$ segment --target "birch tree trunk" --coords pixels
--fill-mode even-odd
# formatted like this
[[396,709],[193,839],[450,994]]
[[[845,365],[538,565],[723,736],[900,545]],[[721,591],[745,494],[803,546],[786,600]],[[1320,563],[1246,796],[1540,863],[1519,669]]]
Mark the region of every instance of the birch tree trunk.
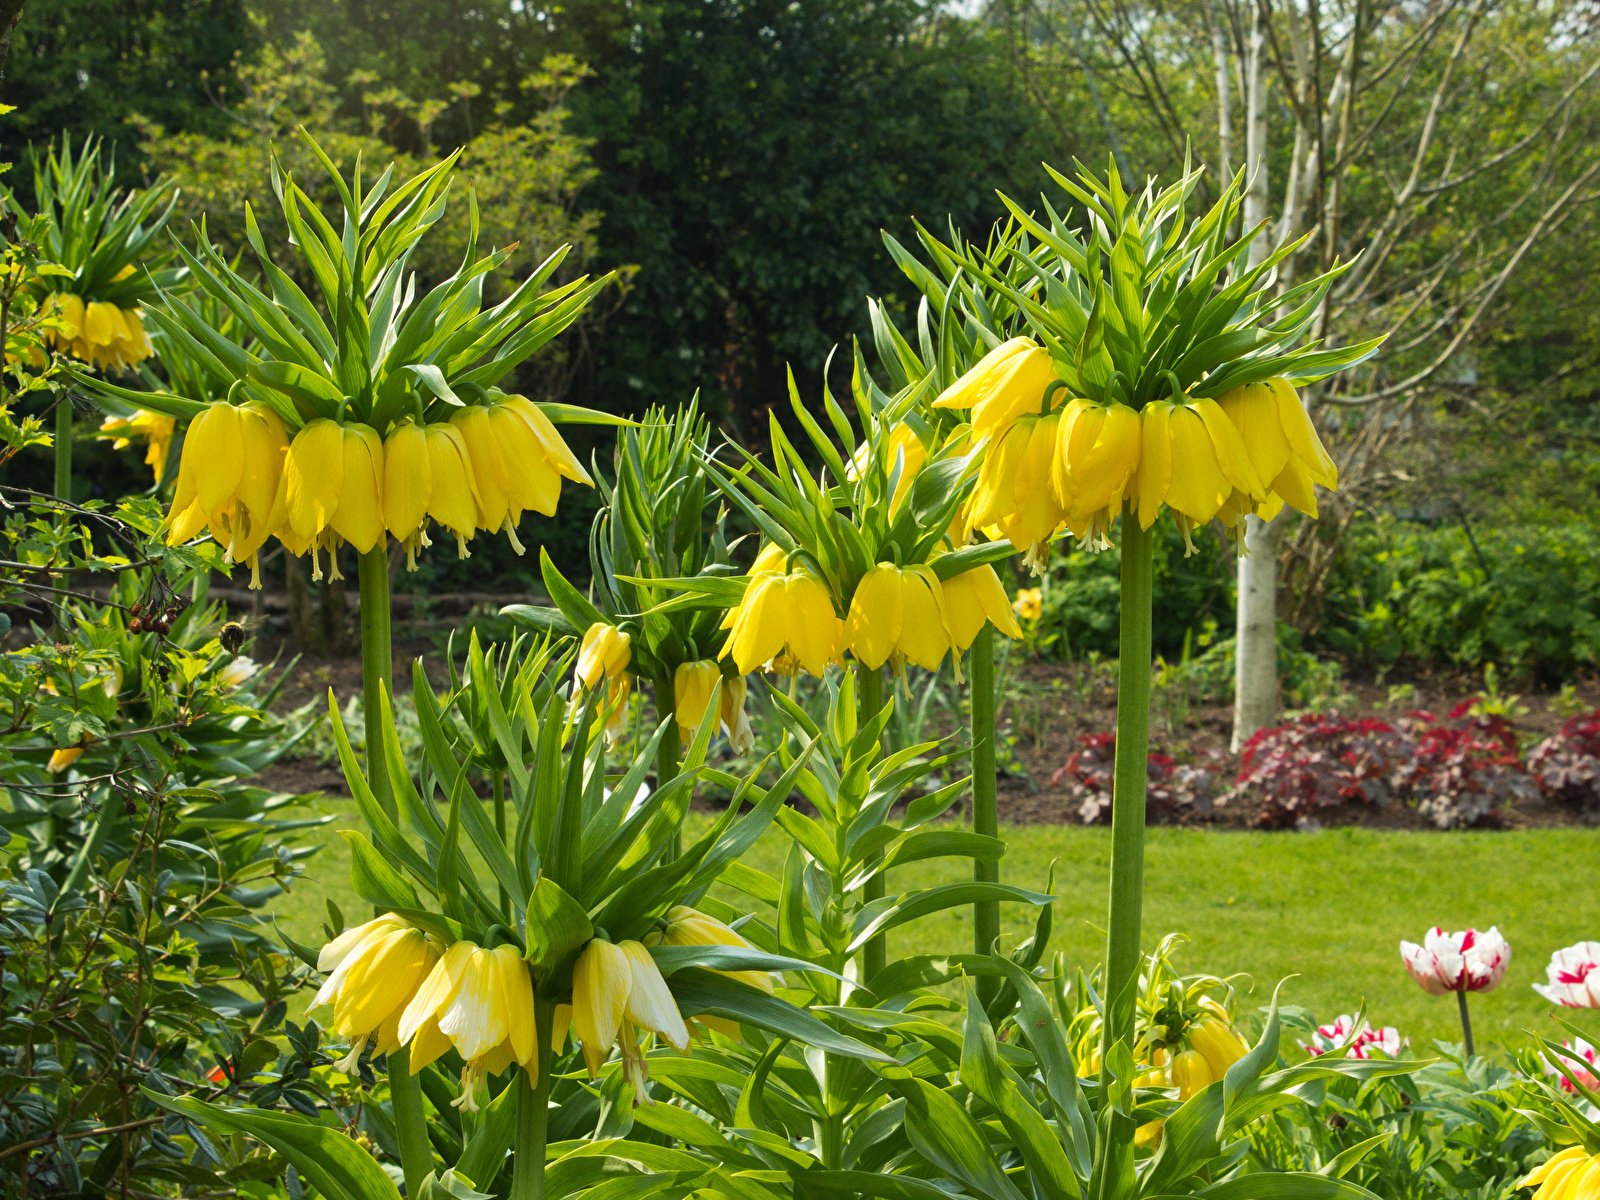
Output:
[[[1278,703],[1276,644],[1278,554],[1282,541],[1282,527],[1252,515],[1246,518],[1244,549],[1237,563],[1235,708],[1232,741],[1235,751],[1252,733],[1275,719]],[[1269,217],[1270,188],[1267,170],[1268,131],[1266,93],[1265,19],[1259,4],[1253,10],[1244,81],[1247,189],[1244,202],[1244,222],[1253,229]],[[1270,253],[1270,237],[1261,236],[1249,247],[1251,265],[1258,263]]]

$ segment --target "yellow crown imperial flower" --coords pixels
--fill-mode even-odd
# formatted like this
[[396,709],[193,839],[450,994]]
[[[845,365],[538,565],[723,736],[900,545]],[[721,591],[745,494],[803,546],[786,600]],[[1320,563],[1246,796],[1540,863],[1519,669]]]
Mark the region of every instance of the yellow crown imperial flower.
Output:
[[1205,1011],[1189,1025],[1184,1037],[1188,1046],[1203,1057],[1213,1078],[1221,1079],[1230,1067],[1249,1052],[1249,1043],[1233,1028],[1225,1008],[1209,998],[1201,998],[1200,1005]]
[[330,559],[330,579],[340,579],[336,552],[340,541],[347,542],[359,553],[366,553],[384,542],[385,532],[382,504],[383,444],[375,430],[361,423],[341,424],[323,418],[306,424],[289,444],[284,464],[284,521],[277,536],[292,553],[312,552],[313,580],[323,577],[317,551],[327,549]]
[[1238,430],[1215,401],[1203,399],[1180,403],[1154,401],[1141,410],[1142,450],[1135,488],[1138,521],[1146,529],[1153,524],[1163,504],[1172,509],[1191,552],[1191,530],[1217,516],[1235,493],[1244,493],[1257,502],[1265,500],[1265,491],[1247,455]]
[[1007,638],[1020,638],[1022,633],[1017,616],[992,565],[984,564],[955,575],[942,581],[944,610],[953,648],[960,654],[969,649],[986,622],[991,624]]
[[490,950],[468,940],[452,944],[431,970],[401,1014],[398,1027],[399,1041],[410,1044],[410,1070],[415,1073],[453,1047],[466,1063],[461,1079],[462,1093],[455,1105],[476,1112],[476,1090],[481,1079],[518,1064],[537,1082],[538,1065],[533,988],[527,966],[518,948],[505,943]]
[[715,661],[699,660],[680,664],[674,671],[674,714],[681,738],[686,742],[692,738],[706,714],[717,686],[722,680],[721,669]]
[[280,418],[262,403],[251,402],[238,406],[220,402],[209,405],[191,421],[183,445],[173,499],[168,515],[168,544],[178,545],[206,530],[226,549],[229,561],[247,563],[252,571],[251,587],[260,587],[257,557],[260,548],[281,523],[284,499],[280,487],[288,442]]
[[639,1033],[658,1034],[679,1051],[688,1049],[689,1031],[658,967],[643,944],[632,939],[615,944],[596,937],[586,946],[574,965],[571,1027],[580,1044],[590,1077],[594,1078],[613,1046],[620,1043],[626,1076],[634,1083],[637,1104],[649,1102],[644,1088],[649,1075],[639,1044]]
[[152,356],[153,350],[137,309],[124,310],[113,304],[100,301],[85,303],[78,295],[58,292],[53,298],[53,306],[62,328],[50,332],[50,341],[76,358],[98,369],[126,370]]
[[408,421],[391,430],[383,446],[382,512],[387,529],[406,548],[408,569],[415,569],[417,550],[430,544],[425,527],[430,518],[454,533],[460,558],[468,555],[466,543],[476,531],[480,500],[468,449],[460,431],[454,425],[440,423],[421,425]]
[[352,1074],[369,1039],[376,1054],[387,1054],[400,1046],[399,1028],[401,1015],[440,958],[437,942],[393,913],[384,915],[344,932],[321,949],[317,968],[327,976],[310,1007],[332,1005],[331,1030],[352,1040],[350,1055],[338,1065],[344,1072]]
[[1558,1152],[1516,1183],[1517,1188],[1538,1187],[1531,1200],[1586,1200],[1600,1194],[1600,1155],[1591,1155],[1583,1146],[1572,1146]]
[[934,408],[971,409],[971,423],[975,437],[981,440],[1001,434],[1022,416],[1041,411],[1045,390],[1058,378],[1049,354],[1032,339],[1017,336],[996,346],[950,386],[933,403]]
[[721,723],[729,738],[730,747],[735,754],[746,754],[754,747],[755,741],[753,730],[746,709],[748,685],[744,676],[724,679],[719,701],[719,710]]
[[881,563],[866,572],[856,588],[845,624],[845,640],[854,657],[869,669],[877,669],[892,658],[898,664],[909,661],[928,670],[936,670],[952,640],[946,621],[942,587],[936,575],[925,564],[902,568],[890,563]]
[[551,516],[556,512],[562,478],[592,486],[590,478],[544,413],[524,397],[511,397],[497,403],[464,407],[450,419],[466,445],[478,491],[478,526],[483,529],[504,532],[518,555],[525,551],[514,530],[525,509]]
[[[645,938],[646,945],[685,946],[725,946],[744,949],[756,948],[738,932],[723,922],[689,906],[675,905],[664,914],[664,925]],[[776,990],[771,972],[757,970],[732,970],[715,972],[770,994]]]
[[627,701],[631,691],[631,682],[626,672],[631,659],[631,638],[625,631],[604,622],[595,622],[583,635],[574,669],[573,709],[580,706],[583,695],[603,686],[607,692],[601,707],[605,717],[605,728],[608,741],[615,742],[622,734],[627,712]]
[[[890,515],[896,513],[926,461],[928,451],[914,429],[902,422],[889,430],[886,436],[887,446],[886,472],[895,481],[889,501]],[[859,478],[872,459],[873,447],[872,442],[863,442],[855,451],[847,468],[849,477],[853,481]]]
[[132,445],[135,438],[143,439],[146,443],[145,464],[151,468],[155,482],[159,484],[163,479],[171,445],[176,435],[176,422],[173,417],[141,408],[126,416],[108,415],[102,422],[98,436],[105,439],[112,439],[112,449],[123,450]]
[[1101,405],[1076,397],[1063,406],[1055,456],[1051,469],[1051,485],[1059,503],[1067,511],[1066,521],[1079,539],[1097,548],[1105,547],[1109,528],[1120,512],[1140,463],[1142,438],[1139,412],[1123,404]]
[[720,627],[730,632],[719,657],[731,656],[742,675],[759,670],[783,656],[810,674],[820,676],[838,653],[843,639],[843,622],[836,614],[828,588],[801,564],[785,571],[782,550],[771,546],[763,552],[775,569],[752,570],[750,581],[740,602],[726,613]]
[[1338,481],[1337,468],[1324,447],[1307,410],[1288,380],[1277,378],[1232,389],[1216,401],[1239,432],[1246,454],[1268,495],[1254,511],[1270,520],[1286,503],[1314,519],[1318,514],[1315,485],[1335,489]]
[[967,521],[972,529],[994,527],[1024,553],[1025,561],[1036,574],[1043,569],[1050,540],[1062,526],[1067,514],[1049,483],[1062,414],[1058,411],[1043,415],[1033,413],[1019,417],[989,444],[971,498]]
[[1019,588],[1015,594],[1011,606],[1014,613],[1021,619],[1032,621],[1038,620],[1042,613],[1042,589],[1038,587]]

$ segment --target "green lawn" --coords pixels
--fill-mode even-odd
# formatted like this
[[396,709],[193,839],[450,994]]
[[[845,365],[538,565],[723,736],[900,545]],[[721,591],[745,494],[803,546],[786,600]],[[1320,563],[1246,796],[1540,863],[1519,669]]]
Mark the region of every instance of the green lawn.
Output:
[[[1185,969],[1246,976],[1261,1004],[1282,979],[1284,1002],[1308,1007],[1324,1021],[1365,1004],[1374,1021],[1398,1026],[1420,1051],[1434,1038],[1459,1039],[1454,1000],[1427,996],[1406,975],[1397,952],[1400,939],[1418,940],[1431,924],[1499,926],[1515,949],[1511,968],[1500,991],[1472,998],[1475,1024],[1483,1048],[1532,1028],[1560,1038],[1549,1005],[1531,989],[1553,949],[1600,934],[1600,892],[1581,884],[1593,834],[1570,830],[1458,834],[1341,830],[1310,834],[1266,834],[1157,829],[1150,832],[1147,873],[1146,941],[1175,930],[1191,939],[1179,962]],[[1109,845],[1108,829],[1010,827],[1005,879],[1042,889],[1051,861],[1057,863],[1055,946],[1072,965],[1092,962],[1099,954]],[[312,941],[319,938],[324,894],[355,914],[365,907],[348,888],[347,856],[334,830],[357,819],[349,804],[329,800],[328,847],[309,862],[306,878],[276,910],[293,936]],[[968,910],[933,916],[891,936],[891,953],[965,950],[971,934]],[[771,870],[783,851],[773,835],[752,854],[754,864]],[[1008,905],[1007,943],[1031,924],[1030,910]],[[919,883],[959,878],[959,863],[919,872]]]

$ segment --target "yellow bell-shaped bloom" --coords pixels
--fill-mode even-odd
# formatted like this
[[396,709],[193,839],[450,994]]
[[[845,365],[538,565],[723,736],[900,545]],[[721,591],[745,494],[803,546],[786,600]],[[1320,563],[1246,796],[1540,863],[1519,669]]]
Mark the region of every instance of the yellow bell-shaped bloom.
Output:
[[329,1028],[352,1041],[350,1056],[339,1065],[343,1071],[353,1072],[369,1039],[377,1054],[387,1054],[400,1046],[399,1027],[402,1014],[440,958],[439,946],[433,939],[398,916],[387,914],[346,931],[325,946],[318,957],[318,969],[327,976],[310,1007],[333,1006]]
[[422,425],[407,421],[393,429],[384,443],[383,458],[382,508],[385,526],[406,549],[408,569],[415,569],[416,550],[430,544],[425,526],[430,518],[455,534],[459,557],[468,557],[466,544],[477,528],[480,498],[467,445],[456,425],[438,423]]
[[272,410],[256,401],[237,406],[219,402],[209,405],[191,421],[184,440],[173,499],[167,518],[169,544],[180,544],[207,530],[226,550],[230,561],[250,564],[253,587],[260,587],[256,555],[282,521],[284,498],[280,487],[288,443],[281,420]]
[[1213,1079],[1221,1079],[1230,1067],[1249,1052],[1249,1045],[1233,1027],[1226,1011],[1221,1005],[1208,998],[1204,998],[1199,1002],[1206,1011],[1187,1028],[1184,1037],[1189,1047],[1204,1058]]
[[[1315,485],[1335,489],[1338,481],[1337,468],[1324,447],[1307,410],[1288,380],[1278,378],[1234,388],[1217,399],[1218,404],[1238,431],[1247,456],[1267,493],[1266,499],[1254,507],[1259,516],[1271,520],[1285,503],[1314,518],[1318,515]],[[1249,497],[1237,495],[1235,506],[1249,512]]]
[[1517,1188],[1539,1187],[1529,1200],[1589,1200],[1600,1195],[1600,1155],[1591,1155],[1583,1146],[1571,1146],[1558,1152],[1516,1183]]
[[779,569],[754,572],[740,602],[725,615],[720,627],[730,631],[719,657],[731,655],[741,674],[762,670],[783,655],[810,674],[822,676],[829,662],[837,657],[843,637],[843,621],[837,616],[827,586],[799,563],[786,573],[779,562]]
[[538,1065],[533,988],[527,965],[517,947],[504,944],[488,950],[468,940],[452,944],[440,957],[399,1018],[398,1039],[410,1045],[410,1070],[415,1073],[453,1047],[466,1063],[461,1080],[463,1092],[455,1104],[476,1112],[476,1089],[483,1077],[520,1064],[536,1082]]
[[[887,442],[885,468],[886,474],[893,482],[889,505],[891,515],[897,512],[926,461],[928,451],[914,429],[903,422],[890,429],[886,435]],[[853,454],[848,469],[849,479],[857,480],[872,460],[874,447],[871,442],[863,442]]]
[[112,440],[112,449],[123,450],[132,445],[135,438],[146,442],[145,464],[151,468],[155,482],[159,484],[164,476],[171,445],[176,435],[176,423],[173,417],[141,408],[126,416],[107,416],[102,422],[98,436]]
[[98,301],[86,303],[75,294],[59,293],[52,297],[54,314],[61,327],[48,335],[53,344],[97,369],[125,370],[151,357],[153,350],[138,310],[121,308],[108,302]]
[[340,579],[336,549],[341,542],[349,542],[361,554],[380,546],[385,536],[382,508],[383,444],[376,431],[366,425],[321,419],[306,424],[289,444],[284,467],[284,522],[277,535],[292,553],[312,552],[313,580],[323,577],[317,551],[326,549],[330,555],[331,579]]
[[1002,433],[1022,416],[1041,412],[1047,387],[1058,378],[1049,354],[1032,339],[1017,337],[1004,342],[990,351],[932,402],[935,408],[970,409],[973,434],[979,440],[991,438]]
[[682,740],[686,742],[692,738],[707,713],[718,684],[722,681],[721,669],[715,661],[700,660],[681,664],[674,671],[674,714]]
[[595,622],[584,632],[574,670],[574,680],[578,687],[590,691],[604,682],[619,678],[625,673],[631,660],[631,638],[624,630],[604,622]]
[[1038,587],[1020,588],[1014,595],[1011,607],[1016,616],[1023,620],[1034,621],[1038,620],[1042,613],[1042,589]]
[[989,443],[970,501],[968,519],[971,529],[994,527],[1025,554],[1025,561],[1035,573],[1043,570],[1050,541],[1063,525],[1067,514],[1051,485],[1051,473],[1061,415],[1057,411],[1046,415],[1030,414],[1019,417]]
[[524,550],[514,530],[524,510],[532,510],[548,516],[556,512],[562,478],[592,486],[592,481],[542,410],[523,397],[511,397],[497,403],[463,408],[450,419],[463,436],[478,489],[478,526],[484,529],[505,532],[517,554]]
[[1204,399],[1180,404],[1164,401],[1151,402],[1141,412],[1141,460],[1134,488],[1140,525],[1149,529],[1164,504],[1172,509],[1188,544],[1192,530],[1216,517],[1236,491],[1261,501],[1266,494],[1247,456],[1237,429],[1215,401]]
[[556,514],[561,479],[593,486],[592,480],[543,411],[526,397],[512,396],[488,406],[490,426],[498,437],[506,473],[506,492],[509,519],[515,524],[525,509],[549,516]]
[[857,585],[845,623],[845,640],[852,654],[864,666],[876,670],[892,658],[898,666],[907,660],[927,670],[936,670],[953,641],[946,622],[942,584],[926,564],[902,568],[883,562],[868,571]]
[[984,564],[955,575],[941,582],[946,625],[955,651],[962,654],[969,649],[986,622],[993,624],[1000,633],[1009,638],[1019,638],[1022,632],[1000,579],[991,565]]
[[[676,905],[665,913],[663,926],[646,937],[647,945],[684,946],[724,946],[746,949],[756,949],[751,943],[730,926],[690,906]],[[771,973],[757,970],[733,970],[715,972],[770,994],[775,992],[775,984]]]
[[1057,499],[1067,513],[1067,523],[1081,539],[1098,548],[1105,546],[1110,526],[1119,514],[1140,462],[1142,438],[1139,412],[1123,404],[1101,405],[1075,398],[1062,408],[1050,481]]
[[588,1072],[593,1079],[614,1045],[621,1045],[626,1076],[633,1081],[639,1102],[644,1102],[647,1070],[639,1044],[639,1033],[660,1035],[677,1050],[686,1050],[689,1040],[688,1029],[658,967],[642,942],[630,940],[615,944],[596,937],[578,957],[573,972],[572,1031],[580,1043]]
[[47,771],[52,774],[57,774],[67,770],[86,752],[83,746],[58,748],[53,751],[47,763]]

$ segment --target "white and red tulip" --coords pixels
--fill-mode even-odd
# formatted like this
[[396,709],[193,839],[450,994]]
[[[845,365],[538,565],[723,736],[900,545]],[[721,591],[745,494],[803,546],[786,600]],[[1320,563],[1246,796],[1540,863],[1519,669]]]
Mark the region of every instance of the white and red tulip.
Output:
[[1310,1056],[1317,1057],[1346,1047],[1344,1057],[1365,1060],[1379,1055],[1389,1058],[1398,1058],[1407,1044],[1394,1026],[1374,1028],[1365,1020],[1358,1021],[1350,1014],[1342,1014],[1331,1024],[1319,1026],[1312,1035],[1312,1040],[1301,1045]]
[[1584,941],[1554,952],[1547,968],[1548,983],[1533,985],[1534,989],[1552,1003],[1571,1008],[1600,1008],[1600,942]]
[[1451,933],[1437,926],[1428,931],[1421,945],[1405,941],[1400,942],[1400,951],[1408,972],[1429,994],[1438,995],[1459,992],[1479,992],[1493,990],[1502,982],[1511,957],[1511,947],[1495,927],[1482,931],[1471,929]]

